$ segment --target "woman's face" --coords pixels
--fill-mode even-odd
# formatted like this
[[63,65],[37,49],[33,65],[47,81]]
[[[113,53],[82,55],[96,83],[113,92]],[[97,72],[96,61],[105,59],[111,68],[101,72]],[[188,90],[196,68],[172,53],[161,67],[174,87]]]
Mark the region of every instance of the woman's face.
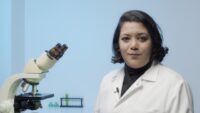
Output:
[[145,65],[149,62],[151,56],[152,44],[152,40],[150,36],[150,35],[147,30],[143,25],[142,23],[136,22],[126,22],[122,25],[119,39],[119,46],[120,52],[122,56],[122,57],[127,65],[132,68],[139,68]]

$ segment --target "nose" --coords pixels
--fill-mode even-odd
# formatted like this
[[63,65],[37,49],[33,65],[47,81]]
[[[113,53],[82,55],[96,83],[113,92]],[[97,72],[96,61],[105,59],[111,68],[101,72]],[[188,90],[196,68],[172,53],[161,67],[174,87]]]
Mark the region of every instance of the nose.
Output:
[[133,50],[138,50],[138,44],[136,40],[131,40],[130,45],[130,49]]

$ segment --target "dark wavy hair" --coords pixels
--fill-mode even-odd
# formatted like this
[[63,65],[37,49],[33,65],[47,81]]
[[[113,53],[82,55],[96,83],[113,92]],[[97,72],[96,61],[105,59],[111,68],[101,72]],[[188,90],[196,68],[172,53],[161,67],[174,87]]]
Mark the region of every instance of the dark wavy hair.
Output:
[[120,18],[120,19],[114,33],[112,47],[114,55],[113,57],[112,55],[112,63],[123,63],[124,61],[119,50],[119,37],[121,30],[122,25],[126,22],[138,22],[143,24],[146,28],[150,35],[152,39],[152,46],[153,44],[151,56],[151,61],[156,60],[154,61],[162,62],[163,59],[168,52],[168,48],[167,47],[163,47],[162,38],[162,33],[160,28],[157,23],[153,20],[153,18],[146,13],[142,11],[138,10],[132,10],[125,12]]

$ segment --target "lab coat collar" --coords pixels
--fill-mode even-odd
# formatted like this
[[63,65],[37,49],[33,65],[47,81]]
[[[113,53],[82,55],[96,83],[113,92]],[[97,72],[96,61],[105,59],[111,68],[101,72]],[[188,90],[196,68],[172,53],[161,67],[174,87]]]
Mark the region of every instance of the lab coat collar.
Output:
[[[158,68],[157,68],[160,64],[154,61],[151,66],[141,77],[142,80],[151,81],[152,82],[156,82],[157,81],[158,73]],[[125,76],[124,71],[124,67],[120,69],[118,73],[114,76],[113,75],[112,82],[117,82],[118,88],[120,85],[118,84],[123,82],[124,74]]]
[[153,62],[151,67],[141,76],[141,79],[146,81],[155,82],[157,81],[158,73],[158,68],[157,67],[161,64],[156,63],[158,62]]
[[130,87],[120,99],[120,97],[123,81],[125,75],[124,72],[124,68],[120,69],[112,78],[112,87],[114,94],[115,92],[115,96],[116,96],[118,101],[115,106],[116,107],[125,100],[127,99],[125,98],[136,90],[143,87],[142,82],[143,81],[151,82],[155,82],[157,81],[158,73],[158,69],[157,67],[161,64],[159,64],[155,62],[153,62],[151,67],[137,80],[135,85]]
[[157,81],[158,73],[158,69],[157,67],[161,64],[159,64],[155,62],[153,62],[151,67],[139,78],[138,79],[136,82],[137,85],[136,86],[135,88],[135,86],[131,86],[128,90],[121,98],[121,99],[120,98],[121,91],[124,78],[125,74],[124,73],[124,67],[117,71],[112,78],[112,89],[115,94],[117,98],[121,100],[122,98],[123,101],[124,96],[125,96],[131,92],[136,88],[137,87],[137,88],[142,87],[142,81],[152,82],[156,82]]

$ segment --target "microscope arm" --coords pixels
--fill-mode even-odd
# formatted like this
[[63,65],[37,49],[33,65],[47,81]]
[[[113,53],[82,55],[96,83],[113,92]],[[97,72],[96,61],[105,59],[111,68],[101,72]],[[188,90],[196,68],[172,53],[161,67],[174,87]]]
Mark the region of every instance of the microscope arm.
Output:
[[[38,59],[31,59],[26,65],[24,69],[24,73],[29,74],[40,74],[47,73],[49,69],[53,67],[53,66],[57,61],[58,60],[49,58],[47,53],[43,53]],[[28,90],[30,84],[32,84],[32,86],[36,86],[33,84],[37,84],[44,78],[42,75],[41,77],[36,79],[37,78],[24,78],[24,80],[21,86],[22,87],[22,91],[25,92]],[[36,92],[36,89],[33,89],[32,94],[33,92],[33,96]]]

